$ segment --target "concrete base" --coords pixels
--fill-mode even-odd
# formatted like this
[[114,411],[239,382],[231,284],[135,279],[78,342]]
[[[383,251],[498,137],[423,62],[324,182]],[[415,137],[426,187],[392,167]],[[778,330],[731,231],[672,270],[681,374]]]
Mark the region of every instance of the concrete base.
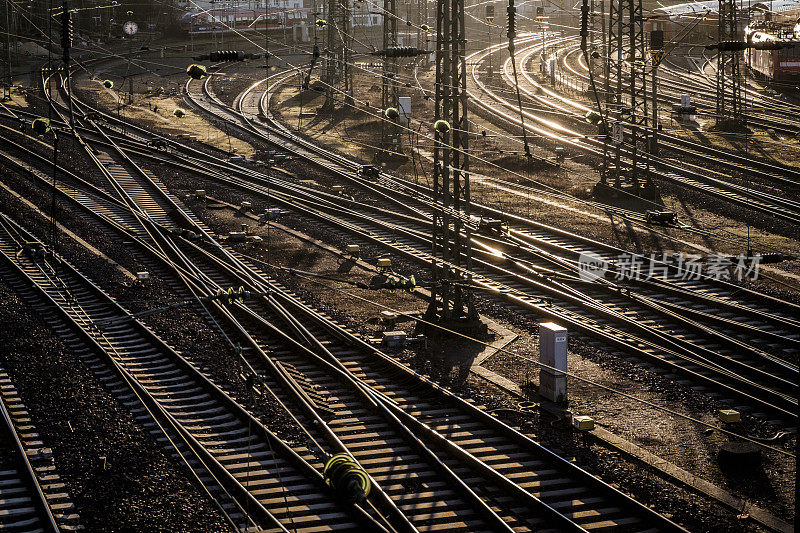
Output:
[[550,401],[558,404],[562,404],[567,401],[567,382],[566,375],[556,376],[542,369],[540,376],[539,395]]

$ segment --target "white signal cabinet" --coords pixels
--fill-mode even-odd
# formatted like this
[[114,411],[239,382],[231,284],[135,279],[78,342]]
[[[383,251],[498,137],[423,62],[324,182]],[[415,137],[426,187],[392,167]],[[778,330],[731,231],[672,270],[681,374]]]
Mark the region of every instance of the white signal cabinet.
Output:
[[540,352],[540,362],[548,367],[541,367],[539,394],[551,401],[560,403],[567,401],[567,377],[565,373],[567,369],[567,359],[568,333],[567,329],[552,322],[540,323],[539,330]]

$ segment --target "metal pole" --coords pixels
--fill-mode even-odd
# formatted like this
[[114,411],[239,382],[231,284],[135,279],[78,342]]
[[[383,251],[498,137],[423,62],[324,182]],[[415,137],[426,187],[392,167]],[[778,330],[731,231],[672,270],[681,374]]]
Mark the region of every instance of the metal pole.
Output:
[[659,151],[658,146],[658,113],[657,90],[657,70],[658,64],[654,59],[652,69],[652,128],[650,152],[653,156],[657,156]]
[[338,0],[328,0],[327,9],[327,27],[326,25],[327,48],[325,78],[325,92],[326,98],[322,109],[331,110],[334,108],[334,88],[337,82],[336,68],[337,58],[342,52],[341,48],[339,45],[341,40],[338,38],[339,32],[337,16]]
[[6,44],[7,57],[6,68],[6,86],[4,90],[3,100],[11,100],[11,88],[13,83],[12,74],[12,60],[11,41],[10,8],[10,0],[6,0],[5,5]]
[[128,72],[129,86],[129,92],[128,103],[133,105],[133,87],[132,64],[132,57],[133,39],[133,35],[129,36],[130,41],[129,50]]
[[345,104],[350,106],[354,105],[353,92],[354,94],[353,83],[353,71],[350,64],[352,59],[351,48],[352,25],[351,20],[352,15],[349,0],[342,0],[342,72],[344,80]]
[[[600,10],[601,29],[602,43],[602,54],[607,54],[607,40],[606,27],[605,4],[605,0],[599,0]],[[607,79],[609,74],[608,69],[609,65],[607,59],[603,57],[603,70],[604,78]]]
[[[265,101],[267,102],[267,106],[264,110],[265,114],[265,118],[269,118],[269,108],[270,74],[270,63],[269,40],[269,4],[270,0],[265,0],[265,13],[264,17],[265,23],[265,68],[266,72],[265,81]],[[267,136],[269,136],[269,129],[267,129]]]
[[[397,59],[384,54],[382,62],[382,96],[381,100],[382,114],[388,107],[397,105]],[[397,9],[396,0],[383,0],[383,50],[397,46]],[[395,126],[387,121],[382,119],[381,150],[396,151],[399,147],[393,143],[397,139]]]
[[64,0],[62,7],[63,11],[62,22],[62,31],[65,35],[62,41],[64,67],[66,76],[68,96],[70,127],[74,134],[74,112],[71,82],[70,57],[71,38],[69,34],[71,30],[71,15],[69,8],[68,1]]

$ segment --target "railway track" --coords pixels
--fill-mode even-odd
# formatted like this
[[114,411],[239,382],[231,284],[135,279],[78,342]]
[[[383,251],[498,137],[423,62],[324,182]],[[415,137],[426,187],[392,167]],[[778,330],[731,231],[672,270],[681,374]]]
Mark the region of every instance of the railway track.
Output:
[[[691,46],[686,54],[687,64],[695,66],[694,70],[688,68],[684,69],[677,65],[668,55],[665,60],[666,71],[679,81],[701,92],[713,100],[716,95],[716,80],[706,73],[709,68],[715,77],[716,72],[715,57],[707,57],[707,51],[702,46],[700,55],[696,60],[691,51],[698,46]],[[760,92],[757,88],[749,84],[743,88],[745,98],[749,98],[750,113],[758,115],[762,114],[773,120],[788,121],[796,128],[798,123],[790,118],[796,115],[800,107],[796,103]]]
[[[363,466],[379,482],[413,478],[427,490],[413,492],[401,483],[387,491],[418,530],[463,528],[496,531],[516,524],[517,529],[540,528],[548,524],[559,530],[614,527],[635,530],[656,525],[658,529],[675,529],[675,525],[646,509],[577,468],[478,410],[384,357],[392,372],[389,376],[367,368],[367,363],[379,354],[317,314],[306,310],[306,320],[316,320],[320,325],[310,333],[317,346],[330,345],[322,330],[334,329],[339,337],[345,335],[349,346],[326,363],[306,353],[306,361],[282,359],[293,350],[274,346],[274,339],[262,340],[261,352],[273,354],[279,363],[297,369],[313,363],[319,366],[298,381],[313,383],[317,397],[327,384],[331,390],[324,392],[344,405],[334,403],[327,406],[347,425],[331,424],[342,441],[346,440],[354,456],[364,455]],[[354,368],[376,382],[375,386],[365,385],[370,392],[366,397],[378,401],[395,420],[395,431],[408,432],[408,426],[414,427],[415,433],[398,442],[386,420],[374,420],[375,410],[343,392],[344,383],[327,382],[321,377],[337,369],[344,375],[352,374]],[[428,446],[438,446],[448,459],[437,470],[450,471],[453,482],[429,491],[436,485],[436,464],[422,462],[426,455],[409,457],[405,447],[423,439]],[[216,264],[217,271],[204,272],[209,279],[217,279],[217,287],[223,282],[221,276],[231,276],[230,266],[224,269],[207,255],[199,248],[183,242],[189,249],[183,251],[200,270]],[[279,319],[260,308],[251,332],[264,327],[265,321]],[[453,425],[455,407],[465,412],[456,419],[463,421],[482,419],[486,425],[474,428],[475,422]],[[473,483],[482,479],[479,499],[466,487],[465,479]],[[395,387],[382,392],[378,386],[390,381]],[[354,358],[363,351],[361,367],[354,367]],[[385,435],[385,442],[371,443],[375,434]],[[264,361],[252,360],[253,368],[263,368]],[[442,408],[442,397],[448,401],[452,411]],[[406,379],[395,384],[396,375],[404,375]],[[427,452],[428,462],[440,456]],[[528,452],[533,454],[527,462],[520,462]],[[514,454],[503,455],[515,443]],[[461,492],[460,499],[453,499],[452,491]],[[349,356],[348,365],[340,363],[343,356]],[[422,396],[421,389],[428,388],[429,397]],[[440,436],[449,430],[453,439]],[[363,386],[363,379],[349,384]],[[585,494],[585,499],[572,499],[576,495]],[[509,441],[498,440],[503,433]],[[484,516],[476,521],[482,507]],[[409,387],[400,396],[401,386]]]
[[[630,311],[631,301],[625,301],[625,298],[620,298],[620,300],[616,302],[612,302],[612,305],[617,309],[608,309],[605,311],[615,314],[619,313],[619,310],[625,310],[631,313],[631,316],[635,317],[640,315],[648,309],[637,308],[635,312]],[[577,319],[577,325],[579,329],[585,325],[580,322],[581,313],[586,313],[585,309],[581,309],[582,306],[585,307],[586,303],[579,300],[572,302],[574,306],[577,302],[577,307],[572,307],[570,315],[571,323],[575,323]],[[730,321],[727,324],[737,324],[740,331],[744,328],[745,330],[749,329],[751,333],[762,328],[752,326],[753,315],[750,316]],[[530,308],[536,309],[539,312],[543,312],[542,308],[547,307],[541,304],[542,297],[541,293],[537,294],[534,296],[530,294],[530,289],[528,289],[527,298],[529,300],[522,302]],[[424,248],[425,235],[424,237],[425,227],[418,227],[415,236],[416,243],[411,247],[410,245],[409,249],[415,247],[418,253],[420,248]],[[361,229],[359,230],[351,226],[350,231],[361,231],[362,234],[375,238],[374,235],[378,234],[377,229],[386,232],[385,228],[372,228],[366,231],[362,230],[364,229],[363,220],[359,222]],[[512,295],[516,292],[521,292],[521,294],[527,294],[519,286],[515,287],[509,283],[501,289],[509,291]],[[383,245],[391,248],[390,242],[395,241],[395,250],[397,247],[396,240],[396,235],[386,235],[383,239]],[[519,284],[521,277],[525,283],[529,283],[529,281],[519,274],[516,274],[516,279],[511,278],[513,282]],[[287,200],[287,205],[300,205],[297,198]],[[423,263],[425,262],[429,262],[429,258],[423,255],[420,257],[418,254],[416,259]],[[774,342],[778,339],[784,338],[779,334],[770,338],[768,342]],[[496,283],[494,286],[487,284],[487,288],[500,292]],[[665,289],[659,287],[659,288],[650,288],[655,294]],[[410,252],[407,249],[405,253],[415,256],[415,252]],[[560,315],[556,314],[556,317],[565,318],[563,313]],[[684,290],[684,293],[691,294],[691,290]],[[626,348],[630,348],[631,347],[630,343],[625,344]],[[715,305],[722,305],[722,301],[718,301]],[[685,323],[678,322],[678,325],[686,326]],[[396,233],[398,229],[394,228],[391,230]],[[528,272],[522,271],[530,276],[530,269]],[[686,307],[686,302],[684,302],[684,310]],[[737,312],[742,312],[741,307]],[[614,341],[619,342],[619,337]],[[747,324],[747,320],[751,322],[751,324]],[[548,310],[544,310],[546,315]],[[591,331],[592,333],[596,333],[596,331]],[[315,216],[323,216],[319,214]],[[783,327],[787,327],[785,323]],[[787,342],[791,342],[790,338]],[[517,301],[518,305],[521,302]],[[273,197],[274,195],[274,188],[273,190]],[[494,275],[496,278],[496,272]],[[502,282],[500,285],[504,285]],[[594,295],[592,298],[596,298]],[[729,341],[732,339],[726,339]],[[704,314],[709,315],[709,313]]]
[[[82,529],[80,521],[64,485],[54,467],[52,451],[44,445],[8,373],[0,365],[0,416],[2,420],[2,436],[0,440],[0,523],[0,529],[11,532],[43,532],[76,531]],[[4,280],[9,280],[7,268],[0,264],[0,274]]]
[[[792,115],[798,111],[794,106],[765,101],[764,95],[756,95],[752,97],[763,101],[759,103],[748,101],[748,110],[744,115],[748,123],[756,127],[767,129],[794,137],[800,133],[800,123],[792,119]],[[662,74],[658,76],[659,101],[666,105],[680,104],[681,94],[691,93],[694,97],[693,103],[701,110],[712,115],[716,112],[716,99],[715,88],[710,88],[703,85],[698,86],[685,78],[670,72],[675,79],[666,77]],[[576,64],[581,68],[582,72],[579,76],[584,82],[588,81],[585,63],[578,62],[577,56],[581,55],[580,49],[573,46],[562,52],[562,64],[569,62]],[[600,76],[600,81],[605,80]]]
[[[794,223],[800,222],[800,206],[794,201],[726,182],[662,159],[654,159],[661,171],[650,170],[654,178],[663,179],[707,193],[715,197]],[[533,132],[570,148],[601,157],[603,141],[570,129],[548,119],[543,119],[536,114],[522,110],[526,120],[525,128]],[[478,77],[477,64],[490,53],[498,51],[500,47],[475,53],[470,59],[472,63],[471,78],[479,90],[508,111],[499,110],[493,105],[480,100],[480,96],[469,90],[472,99],[477,105],[490,113],[496,113],[508,121],[517,125],[521,125],[516,104],[507,100],[485,85]],[[522,87],[523,92],[534,98],[538,98],[533,92]],[[548,101],[540,99],[546,105],[551,105]],[[505,67],[508,71],[509,59]],[[626,149],[625,156],[629,155]]]
[[[628,531],[644,530],[675,530],[677,526],[661,518],[589,475],[488,415],[365,346],[362,351],[350,349],[338,355],[343,367],[368,386],[388,398],[403,422],[443,446],[440,453],[463,480],[481,486],[482,497],[503,510],[520,499],[526,490],[532,501],[503,519],[521,532],[533,527],[539,530],[549,522],[547,516],[542,517],[542,505],[553,509],[549,512],[568,518],[554,530],[609,528]],[[271,349],[283,366],[289,366],[300,382],[314,381],[310,393],[329,413],[329,423],[353,453],[378,482],[383,483],[420,531],[448,530],[497,531],[504,529],[501,521],[492,525],[476,516],[476,508],[460,500],[453,484],[449,484],[416,454],[370,409],[354,407],[354,394],[343,390],[333,377],[337,371],[312,357],[303,357],[300,350],[276,346]],[[163,368],[170,381],[179,381],[173,366],[159,360],[152,360],[153,368]],[[455,460],[460,455],[471,456],[485,466],[465,471],[464,460]],[[157,389],[157,376],[138,374]],[[103,312],[94,322],[102,324],[114,318]],[[197,416],[189,406],[179,404],[198,425]],[[303,518],[295,514],[297,530],[305,531]],[[311,333],[324,340],[326,333],[318,328]],[[175,391],[162,390],[164,397],[176,398]],[[492,483],[492,477],[505,480],[498,487]],[[294,479],[289,472],[284,472],[283,481]],[[128,328],[119,325],[120,334],[126,335]],[[318,516],[329,525],[330,515]],[[230,423],[225,423],[227,430],[237,433]],[[141,339],[133,339],[135,345],[142,345]],[[260,456],[259,465],[269,461]],[[262,491],[265,481],[256,483]],[[203,402],[205,409],[214,407]]]
[[[183,455],[193,456],[188,461],[221,508],[236,526],[256,526],[269,531],[310,530],[323,516],[329,528],[358,531],[377,524],[370,517],[339,505],[331,496],[316,466],[317,459],[307,449],[299,448],[300,453],[289,447],[192,366],[187,360],[164,343],[93,283],[64,261],[59,262],[58,272],[45,262],[21,253],[20,239],[11,233],[14,224],[6,217],[0,235],[0,249],[7,264],[15,266],[18,277],[32,284],[50,301],[50,306],[79,326],[113,361],[112,368],[119,368],[119,377],[112,382],[115,388],[127,388],[128,405],[135,394],[183,439],[183,446],[175,447]],[[109,372],[108,365],[96,360],[92,369],[101,374]],[[18,226],[16,231],[29,242],[36,242]]]
[[[710,163],[749,180],[754,178],[763,179],[776,184],[792,187],[800,186],[800,169],[790,167],[772,162],[761,161],[729,151],[711,147],[674,135],[661,132],[659,135],[660,145],[683,155],[688,155],[705,163]],[[579,49],[567,49],[562,59],[565,69],[588,84],[588,68]],[[571,108],[571,112],[576,119],[581,119],[591,109],[569,98],[561,97],[561,101]],[[533,80],[529,73],[529,69],[522,68],[524,79],[536,89],[547,93],[551,92]],[[522,56],[520,63],[524,66],[526,61],[530,61],[531,53]],[[727,177],[725,173],[715,173],[718,178],[723,179]],[[572,63],[576,64],[580,71],[576,70]],[[670,103],[664,99],[664,103]]]
[[[752,324],[748,324],[744,321],[740,322],[735,320],[729,323],[739,323],[739,327],[740,331],[743,328],[747,329],[749,326],[752,331]],[[420,234],[425,230],[418,230],[417,235],[417,239],[419,240],[422,238]],[[778,336],[772,337],[772,342],[774,342],[776,338],[780,338],[780,335],[776,335]],[[541,300],[541,296],[537,296],[535,301],[539,301]],[[717,306],[723,303],[721,299],[717,302]],[[708,312],[704,313],[707,317],[711,316]],[[752,315],[751,317],[744,319],[747,320],[751,320],[752,322]],[[387,245],[386,241],[390,240],[388,239],[384,240],[384,245]],[[684,293],[691,293],[691,291],[684,291]],[[370,233],[368,232],[361,232],[368,235]],[[623,306],[621,302],[616,305]],[[574,314],[579,316],[579,312]],[[627,345],[628,348],[630,348],[630,345]],[[352,229],[351,227],[351,231],[356,231]],[[631,303],[629,302],[626,304],[628,305]],[[395,239],[391,239],[395,241],[397,240]],[[530,301],[526,303],[530,304]],[[619,338],[615,340],[619,341]],[[789,339],[789,342],[791,342],[791,339]],[[664,290],[663,288],[659,290]],[[496,287],[493,288],[496,290]],[[416,245],[419,246],[419,244]],[[712,308],[707,308],[710,309]]]
[[[791,187],[800,186],[800,169],[774,162],[755,159],[748,156],[698,143],[682,137],[661,132],[659,135],[660,145],[679,153],[683,153],[704,162],[710,163],[719,168],[724,168],[732,174],[741,176],[751,183],[754,178],[763,179],[775,184]],[[565,69],[577,78],[588,84],[589,80],[585,59],[578,49],[573,48],[566,51],[562,60]],[[590,108],[584,106],[573,100],[564,98],[563,101],[574,107],[578,111],[588,112]],[[526,81],[541,88],[530,76],[527,70],[523,70]],[[721,172],[715,175],[724,180],[727,176]],[[770,193],[774,194],[780,190],[773,188]],[[758,125],[757,121],[753,121],[752,125]],[[667,104],[672,103],[664,100]]]
[[[291,294],[232,250],[220,254],[220,246],[203,239],[195,243],[175,234],[188,226],[197,235],[208,231],[151,176],[148,180],[129,154],[140,149],[139,158],[163,156],[135,145],[147,139],[140,134],[125,148],[119,139],[91,140],[96,149],[120,148],[97,159],[112,184],[106,195],[93,192],[77,177],[59,189],[77,205],[131,242],[130,246],[149,256],[160,276],[169,277],[177,291],[185,290],[187,276],[197,285],[202,278],[219,288],[243,283],[256,294],[265,286],[290,310],[288,318],[261,300],[234,305],[237,316],[260,348],[242,351],[259,377],[284,367],[335,436],[380,486],[416,530],[527,530],[610,529],[630,531],[675,530],[679,527],[610,487],[481,410],[456,397],[365,344],[324,316],[304,306]],[[305,455],[289,450],[279,463],[272,447],[280,443],[262,427],[256,431],[263,440],[254,448],[253,425],[258,423],[188,362],[155,338],[96,285],[65,263],[58,273],[36,258],[15,253],[23,242],[34,242],[33,237],[4,217],[4,231],[0,231],[0,250],[25,278],[34,283],[90,335],[94,331],[97,343],[110,342],[104,350],[140,386],[133,387],[169,415],[209,470],[220,476],[227,470],[225,508],[234,522],[245,520],[240,510],[247,503],[264,508],[258,518],[268,530],[312,530],[321,520],[333,528],[381,528],[381,522],[369,511],[359,512],[333,504],[321,481],[319,457],[304,449]],[[430,262],[422,251],[427,219],[412,220],[429,206],[423,198],[401,224],[396,217],[365,214],[369,206],[343,203],[316,191],[282,192],[284,200],[329,223],[339,217],[338,227],[374,242],[387,241],[389,249]],[[255,492],[275,484],[269,465],[285,462],[296,470],[275,469],[304,486],[314,481],[318,489],[313,498],[292,500],[293,507],[273,491],[268,502]],[[498,293],[511,286],[510,296],[519,300],[530,287],[516,272],[499,281],[491,263],[484,260],[485,287]],[[572,242],[559,243],[544,229],[536,236],[522,223],[513,230],[529,237],[528,247],[518,241],[514,253],[531,253],[530,241],[562,250]],[[195,271],[189,276],[152,245],[169,241]],[[311,324],[299,338],[282,337],[268,324]],[[562,264],[566,257],[557,255],[534,265],[563,275],[574,273]],[[241,477],[250,464],[255,448],[263,478]],[[560,304],[529,296],[530,309],[557,309]],[[339,159],[339,172],[355,181],[355,164]],[[277,390],[286,385],[276,376],[263,378],[269,389]],[[532,263],[503,252],[503,269],[510,263]],[[329,167],[332,159],[317,151],[317,161]],[[254,193],[260,188],[243,181],[242,188]],[[241,448],[244,425],[248,428],[246,449]],[[297,398],[285,391],[279,398],[294,402]],[[652,297],[663,295],[664,288],[652,287]],[[193,401],[202,393],[202,413]],[[242,116],[234,112],[227,117],[242,123]],[[288,149],[297,143],[289,137],[283,147]],[[440,457],[443,465],[432,464],[434,455]],[[696,298],[688,284],[686,298]],[[222,165],[230,176],[235,167]],[[223,426],[221,434],[206,431]],[[269,354],[272,365],[260,355]],[[613,305],[626,306],[625,299]]]

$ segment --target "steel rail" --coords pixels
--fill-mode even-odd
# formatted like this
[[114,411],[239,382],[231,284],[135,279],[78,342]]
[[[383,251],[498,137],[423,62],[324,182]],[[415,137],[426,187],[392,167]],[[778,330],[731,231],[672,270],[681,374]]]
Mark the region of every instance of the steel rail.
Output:
[[[794,212],[794,202],[753,191],[745,192],[757,198],[753,199],[740,196],[745,188],[721,181],[715,178],[703,175],[662,159],[655,159],[658,164],[669,172],[650,170],[653,177],[667,180],[699,190],[737,204],[745,206],[779,218],[800,224],[800,207]],[[529,119],[543,125],[539,127],[526,123],[525,127],[538,134],[596,156],[600,156],[601,152],[598,147],[602,145],[604,141],[583,134],[542,118],[535,114],[523,110],[523,114]],[[515,105],[507,101],[486,87],[478,78],[476,70],[476,63],[472,64],[472,78],[478,88],[499,104],[509,109],[516,109]],[[500,112],[494,107],[479,100],[476,94],[468,90],[476,103],[490,112],[500,114],[505,119],[520,126],[520,121],[514,117]],[[771,202],[789,204],[784,206],[766,204],[763,198]],[[733,189],[734,191],[723,190],[726,188]]]
[[[4,383],[0,392],[0,415],[3,421],[2,430],[4,445],[11,453],[3,459],[16,462],[21,468],[4,472],[3,487],[0,494],[7,493],[8,499],[3,506],[3,514],[11,519],[4,525],[10,529],[18,528],[30,528],[31,531],[36,530],[58,533],[61,529],[56,521],[44,490],[28,455],[34,451],[27,449],[21,438],[16,424],[7,404],[7,396],[11,391],[10,384]],[[0,366],[0,379],[11,381],[4,369]],[[19,485],[26,487],[21,491]],[[30,433],[31,429],[25,430]]]
[[[91,339],[103,345],[103,352],[117,361],[121,371],[126,372],[128,382],[137,388],[137,393],[153,411],[167,413],[172,424],[179,429],[200,461],[236,496],[240,507],[260,516],[261,523],[286,532],[309,520],[308,511],[295,511],[297,517],[283,512],[283,498],[279,497],[270,503],[262,504],[245,485],[250,476],[235,455],[237,445],[242,452],[249,449],[258,456],[268,453],[276,458],[255,461],[260,470],[253,475],[263,484],[271,476],[274,484],[287,480],[289,484],[280,490],[286,491],[298,486],[297,494],[305,494],[318,501],[329,501],[328,509],[335,508],[321,474],[304,459],[271,432],[229,396],[196,370],[194,366],[164,343],[95,285],[65,261],[60,259],[61,277],[70,276],[67,284],[73,297],[72,304],[59,303],[56,299],[63,289],[43,286],[41,281],[31,278],[42,293],[47,294],[63,315],[68,316]],[[135,341],[135,351],[143,352],[145,345],[152,345],[160,357],[148,356],[136,365],[138,357],[122,356],[123,347]],[[223,422],[222,408],[232,416],[221,432],[208,434],[204,429],[203,417]],[[358,522],[380,531],[381,526],[355,506],[355,512],[349,527],[355,530]],[[100,334],[94,325],[114,316],[125,317],[124,327],[104,330]],[[340,508],[336,519],[340,525],[347,527],[349,516]],[[261,443],[237,444],[242,435],[253,435],[247,439],[263,439]],[[231,420],[243,421],[239,431]],[[292,468],[303,477],[291,477]],[[83,316],[75,315],[77,302]],[[316,488],[307,488],[305,480],[309,480]],[[120,341],[112,342],[105,338],[119,337]],[[37,268],[32,261],[28,273]],[[27,233],[30,242],[36,238]],[[186,377],[176,378],[177,372]],[[20,263],[19,270],[26,271]],[[7,237],[0,233],[0,240]]]
[[[741,170],[741,165],[747,165],[747,170],[755,176],[779,182],[783,184],[796,186],[800,184],[800,169],[785,165],[753,159],[727,150],[711,147],[668,133],[659,132],[659,140],[665,139],[669,142],[664,145],[672,149],[691,148],[690,155],[718,164],[722,164],[734,170]],[[566,68],[576,76],[582,79],[588,79],[587,75],[576,71],[567,61],[570,51],[563,59]],[[572,100],[564,98],[564,102],[571,102],[573,107],[580,110],[589,109]],[[582,56],[578,56],[577,63],[583,70],[587,70]],[[526,80],[540,87],[530,76],[526,75]]]
[[[746,171],[756,176],[789,185],[800,185],[800,169],[779,165],[750,158],[725,150],[709,147],[669,133],[659,132],[659,140],[665,140],[669,142],[660,144],[666,147],[684,153],[686,148],[691,149],[688,154],[710,162],[724,165],[733,170],[742,171],[742,165],[747,166]],[[520,58],[524,79],[538,90],[565,103],[569,107],[557,106],[558,110],[571,116],[578,121],[583,121],[584,114],[592,109],[572,99],[563,96],[543,86],[531,77],[528,69],[524,68],[525,62],[530,59],[532,52]],[[571,67],[567,66],[569,70],[584,79],[588,79],[586,75],[574,71]],[[581,67],[586,69],[581,56],[577,59]],[[525,91],[531,98],[535,97],[531,92]]]

